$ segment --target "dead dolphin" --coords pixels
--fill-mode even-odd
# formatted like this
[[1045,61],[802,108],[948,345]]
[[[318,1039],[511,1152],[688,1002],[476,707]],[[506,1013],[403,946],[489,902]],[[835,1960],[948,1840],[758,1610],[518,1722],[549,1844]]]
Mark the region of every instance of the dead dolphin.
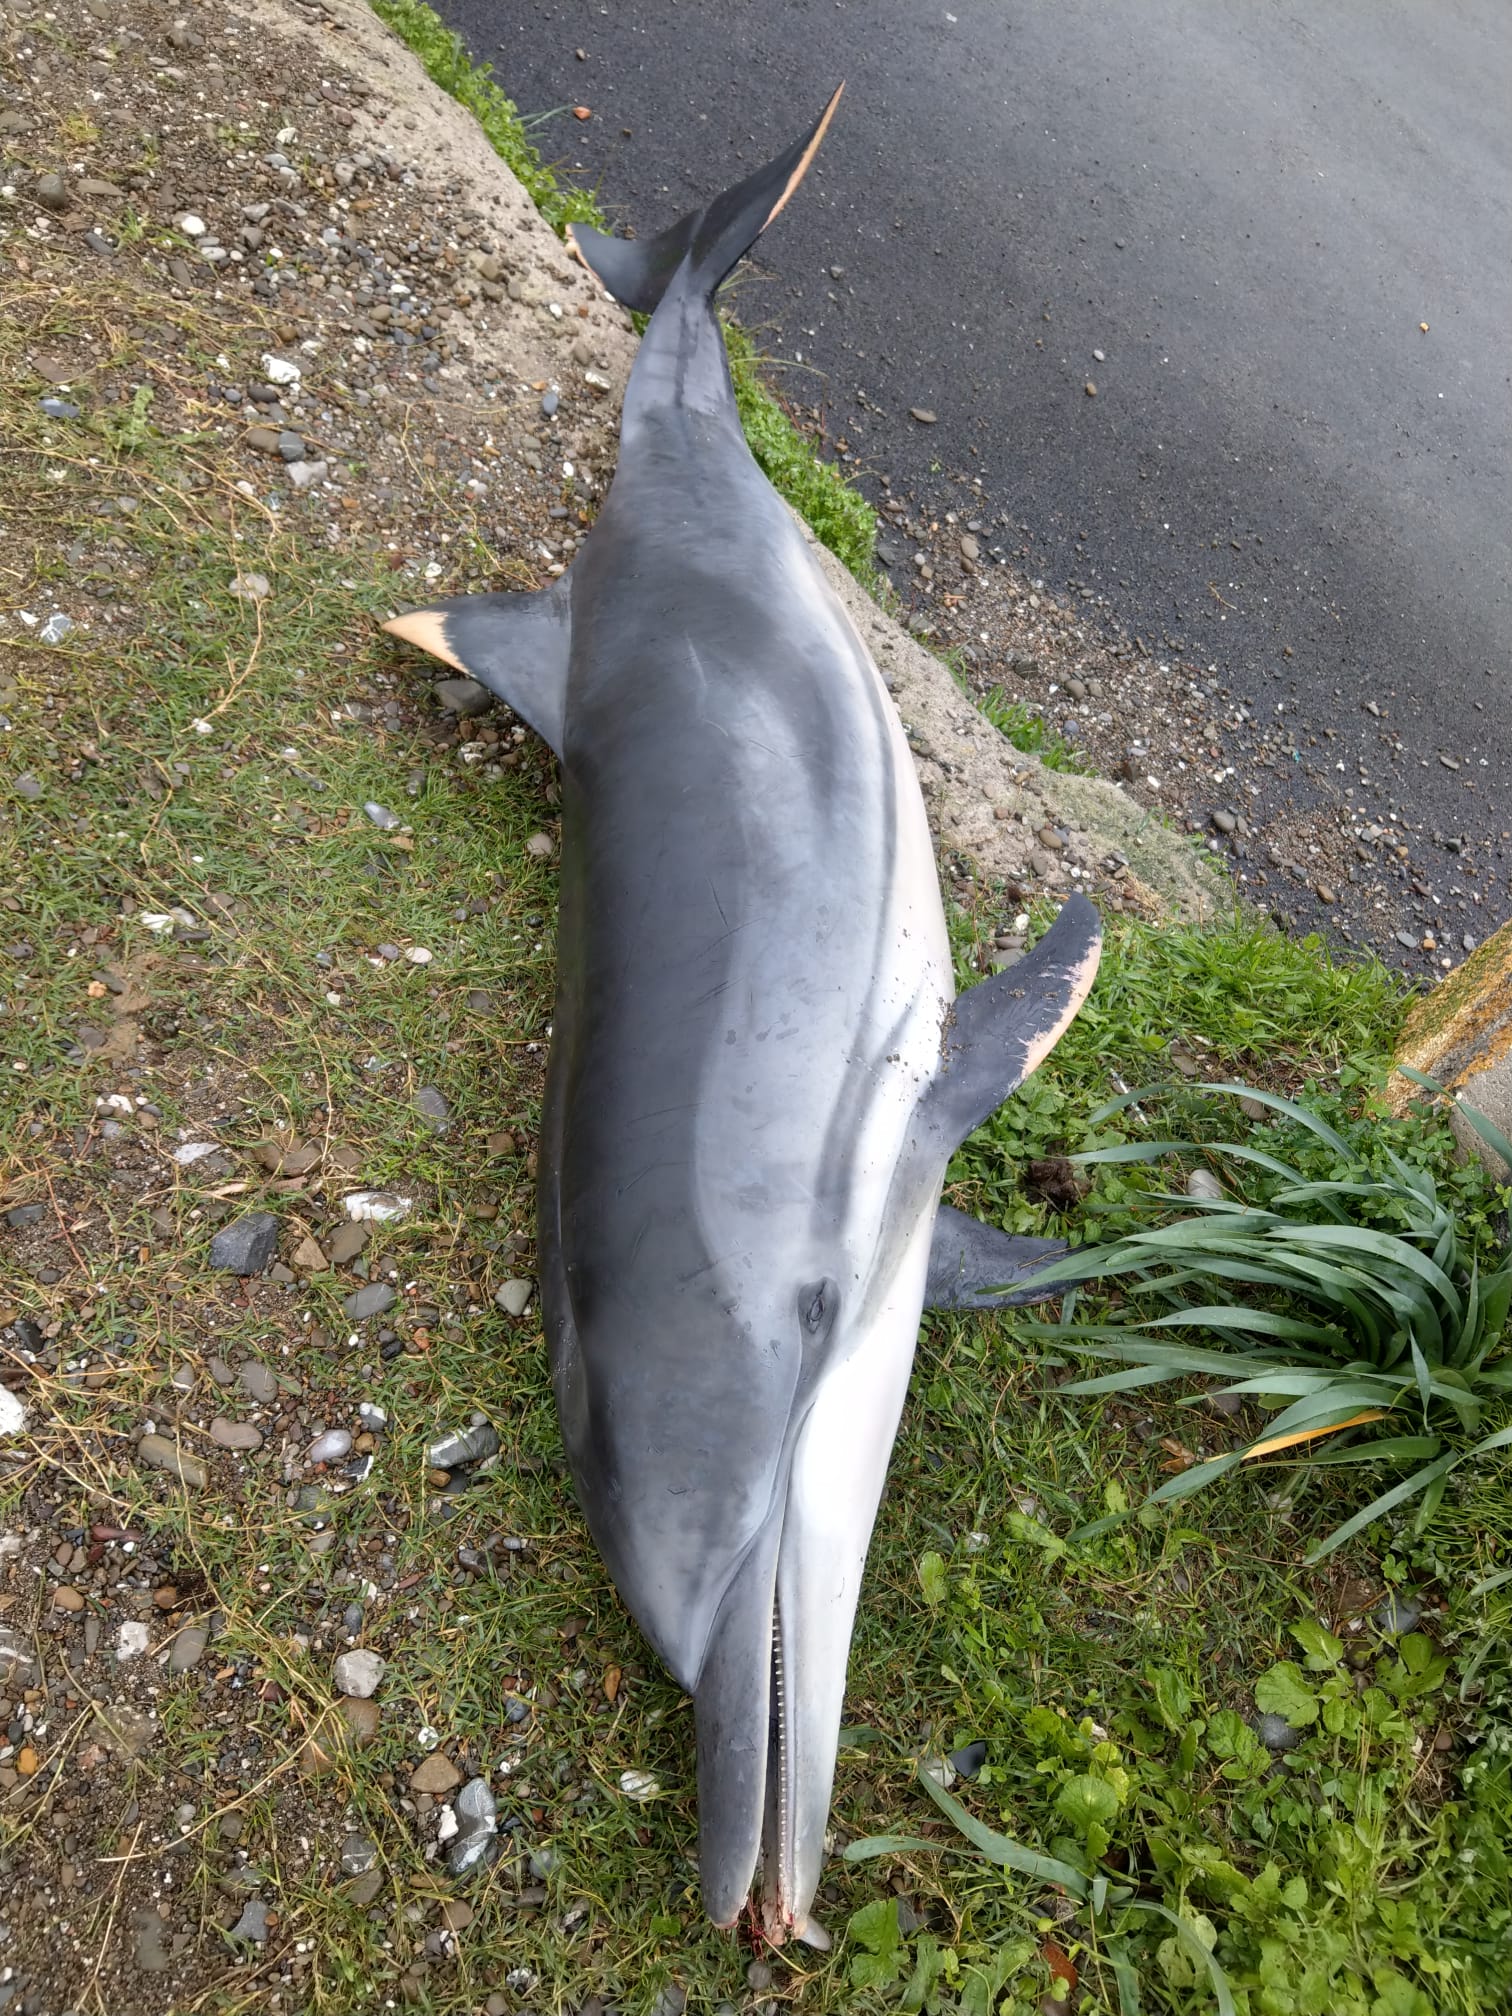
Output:
[[838,93],[807,135],[771,164],[657,237],[628,243],[579,228],[576,249],[619,302],[652,313],[625,393],[619,466],[593,529],[569,573],[543,592],[479,595],[407,614],[386,627],[494,689],[561,757],[562,829],[557,1001],[539,1149],[541,1295],[563,1437],[587,1522],[628,1609],[695,1705],[702,1895],[717,1923],[736,1920],[761,1862],[765,1932],[829,1943],[809,1912],[820,1876],[854,1610],[925,1305],[1035,1300],[1032,1272],[1058,1246],[1014,1239],[938,1205],[949,1155],[1049,1053],[1093,982],[1101,936],[1094,906],[1076,895],[1026,959],[958,999],[925,807],[906,739],[877,668],[742,437],[714,301],[716,289],[797,187],[828,125]]

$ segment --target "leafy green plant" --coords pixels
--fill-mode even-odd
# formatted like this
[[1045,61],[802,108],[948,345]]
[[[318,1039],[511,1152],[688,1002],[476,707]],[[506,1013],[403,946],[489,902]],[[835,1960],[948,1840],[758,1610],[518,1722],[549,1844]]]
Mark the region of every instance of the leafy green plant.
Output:
[[[1238,1465],[1329,1439],[1312,1463],[1416,1465],[1316,1545],[1307,1558],[1314,1562],[1397,1505],[1417,1497],[1420,1523],[1438,1506],[1448,1475],[1462,1462],[1512,1444],[1512,1427],[1500,1427],[1467,1447],[1489,1404],[1512,1392],[1512,1365],[1503,1342],[1512,1294],[1512,1253],[1485,1270],[1454,1209],[1441,1195],[1433,1174],[1386,1146],[1382,1170],[1312,1108],[1269,1091],[1226,1082],[1197,1089],[1256,1101],[1312,1135],[1334,1158],[1330,1175],[1316,1179],[1256,1143],[1122,1142],[1071,1158],[1084,1165],[1155,1163],[1196,1152],[1225,1167],[1234,1191],[1247,1167],[1271,1178],[1263,1207],[1238,1196],[1146,1192],[1146,1205],[1184,1215],[1073,1254],[1045,1274],[1072,1287],[1059,1324],[1033,1326],[1034,1332],[1126,1367],[1061,1389],[1073,1393],[1123,1392],[1198,1375],[1224,1380],[1222,1391],[1278,1409],[1263,1436],[1177,1473],[1152,1494],[1152,1502],[1186,1496]],[[1076,1324],[1075,1287],[1117,1281],[1140,1313],[1121,1323]],[[1090,1126],[1162,1095],[1159,1087],[1121,1095],[1091,1115]],[[1512,1147],[1483,1116],[1462,1109],[1480,1133],[1512,1162]],[[1214,1349],[1172,1333],[1216,1333],[1230,1348]],[[1382,1422],[1386,1433],[1358,1435]]]

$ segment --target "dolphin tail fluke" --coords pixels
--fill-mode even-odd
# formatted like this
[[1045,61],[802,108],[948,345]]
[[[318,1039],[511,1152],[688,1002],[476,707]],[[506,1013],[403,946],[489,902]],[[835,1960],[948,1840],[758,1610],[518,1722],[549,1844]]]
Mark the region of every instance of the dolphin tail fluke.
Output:
[[1035,1283],[1036,1272],[1068,1254],[1066,1241],[1014,1236],[942,1204],[937,1213],[930,1254],[924,1306],[936,1309],[1016,1307],[1048,1299],[1064,1292],[1065,1283],[1042,1288]]
[[381,627],[481,683],[512,707],[561,757],[563,750],[565,698],[570,638],[570,604],[565,575],[548,589],[536,592],[505,592],[458,598],[411,611],[387,622]]
[[1101,947],[1101,925],[1097,910],[1087,898],[1077,893],[1068,899],[1051,928],[1022,960],[994,978],[967,989],[954,1003],[952,1024],[944,1036],[942,1065],[921,1104],[921,1114],[939,1144],[951,1152],[1046,1059],[1077,1013],[1096,977]]
[[694,289],[710,297],[782,209],[804,177],[823,138],[845,86],[839,85],[808,132],[751,176],[651,239],[629,241],[613,238],[581,224],[570,227],[569,239],[580,257],[614,297],[626,307],[643,312],[653,311],[686,260]]

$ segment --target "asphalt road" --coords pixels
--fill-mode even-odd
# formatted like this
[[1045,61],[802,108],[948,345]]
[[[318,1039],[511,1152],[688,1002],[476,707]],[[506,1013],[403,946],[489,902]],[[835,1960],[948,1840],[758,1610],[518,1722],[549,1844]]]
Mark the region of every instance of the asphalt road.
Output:
[[1070,575],[1105,595],[1126,628],[1220,666],[1237,690],[1300,699],[1303,719],[1339,729],[1338,755],[1380,768],[1379,704],[1407,744],[1387,788],[1422,825],[1493,842],[1512,824],[1512,19],[1501,0],[1314,0],[1304,9],[1250,0],[1056,0],[1056,5],[813,0],[439,0],[527,116],[586,103],[588,123],[559,112],[535,131],[545,157],[597,184],[606,211],[650,230],[700,202],[788,142],[842,75],[848,90],[814,173],[764,245],[739,307],[769,348],[818,374],[789,380],[904,489],[945,502],[951,474],[981,474],[988,499],[1029,529],[1030,566],[1057,586]]

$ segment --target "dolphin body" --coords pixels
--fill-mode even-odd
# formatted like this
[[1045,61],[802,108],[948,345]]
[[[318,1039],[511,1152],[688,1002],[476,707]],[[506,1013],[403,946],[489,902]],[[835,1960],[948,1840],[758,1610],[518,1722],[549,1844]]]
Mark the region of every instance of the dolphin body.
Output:
[[624,397],[620,462],[596,523],[569,573],[544,591],[468,597],[402,616],[385,627],[494,689],[547,740],[562,762],[562,840],[557,1002],[538,1155],[540,1284],[562,1433],[582,1508],[623,1601],[695,1706],[702,1896],[716,1923],[737,1919],[761,1864],[764,1931],[829,1944],[809,1910],[821,1873],[854,1611],[924,1307],[1035,1301],[1034,1269],[1063,1250],[1057,1242],[1013,1239],[939,1204],[949,1155],[1049,1053],[1093,982],[1101,937],[1095,909],[1079,895],[1017,966],[957,998],[927,816],[907,742],[876,666],[742,437],[713,295],[803,177],[840,92],[806,136],[775,161],[655,239],[627,242],[578,227],[575,248],[619,302],[652,313]]

